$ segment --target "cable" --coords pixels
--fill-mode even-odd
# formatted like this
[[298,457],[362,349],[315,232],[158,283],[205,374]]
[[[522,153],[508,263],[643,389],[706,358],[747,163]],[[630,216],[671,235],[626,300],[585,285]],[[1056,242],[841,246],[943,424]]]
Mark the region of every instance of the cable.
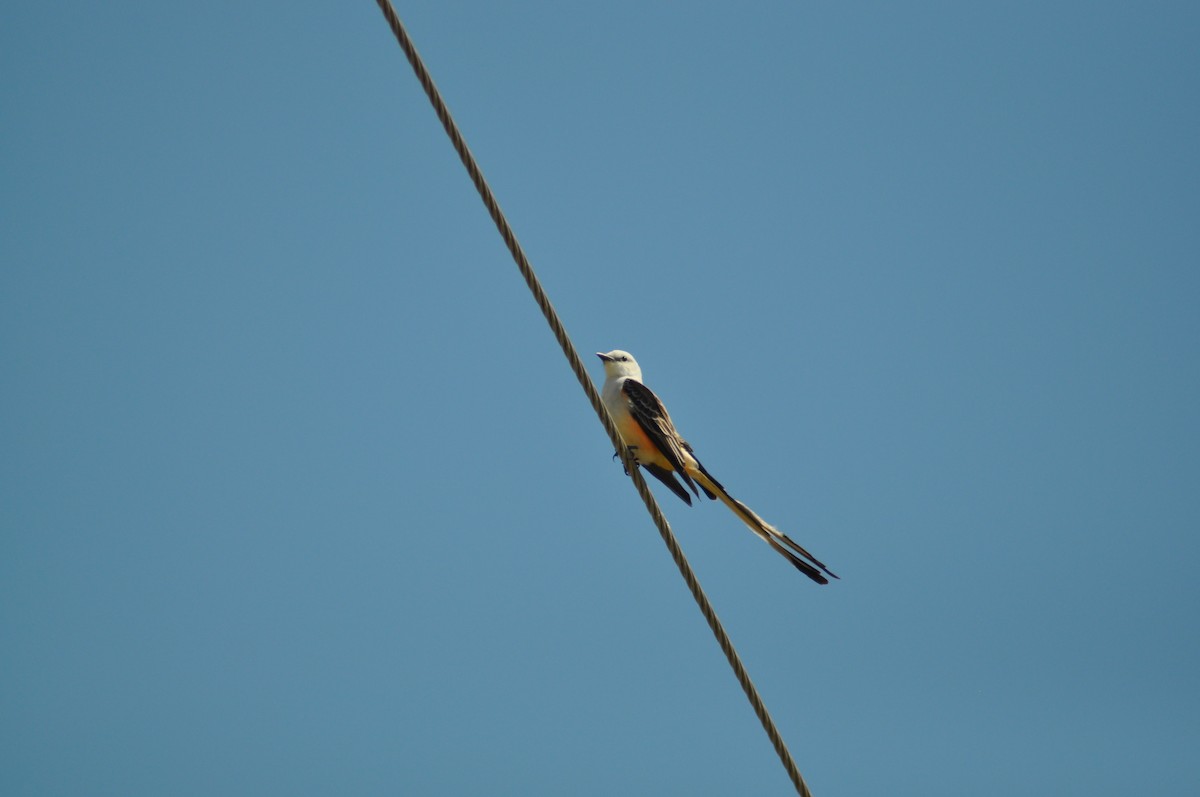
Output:
[[422,86],[474,185],[593,408],[621,459],[661,536],[771,742],[798,794],[807,797],[811,794],[790,753],[730,640],[677,541],[667,521],[640,472],[631,451],[625,446],[584,365],[467,145],[412,41],[389,0],[375,0]]

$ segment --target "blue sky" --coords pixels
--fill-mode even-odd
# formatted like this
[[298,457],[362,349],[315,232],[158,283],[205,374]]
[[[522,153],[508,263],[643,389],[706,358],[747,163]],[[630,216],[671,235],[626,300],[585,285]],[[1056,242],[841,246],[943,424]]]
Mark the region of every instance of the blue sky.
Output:
[[[13,9],[0,32],[0,257],[0,790],[7,794],[786,794],[788,781],[374,5],[366,3],[34,4]],[[688,508],[660,489],[660,501],[815,794],[1194,794],[1200,786],[1200,592],[1194,572],[1200,549],[1200,188],[1200,10],[1192,3],[420,4],[398,7],[580,350],[630,349],[709,469],[735,494],[822,558],[843,580],[820,588],[798,575],[714,502]]]

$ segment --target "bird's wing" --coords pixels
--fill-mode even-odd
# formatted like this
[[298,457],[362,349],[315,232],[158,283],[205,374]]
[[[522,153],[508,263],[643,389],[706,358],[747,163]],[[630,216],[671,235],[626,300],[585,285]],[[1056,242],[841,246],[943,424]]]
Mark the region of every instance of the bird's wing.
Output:
[[687,491],[675,478],[672,472],[657,465],[643,463],[643,467],[653,476],[665,485],[688,505],[692,504],[691,497]]
[[664,405],[650,389],[636,380],[629,378],[623,382],[622,391],[627,399],[631,415],[653,444],[693,492],[699,494],[695,484],[688,474],[685,464],[685,443],[676,430]]

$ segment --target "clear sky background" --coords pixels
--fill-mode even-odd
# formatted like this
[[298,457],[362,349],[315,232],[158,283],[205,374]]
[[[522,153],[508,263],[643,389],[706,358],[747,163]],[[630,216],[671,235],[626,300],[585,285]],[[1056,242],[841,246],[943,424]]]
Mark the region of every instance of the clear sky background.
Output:
[[[787,794],[786,777],[373,2],[37,3],[11,7],[0,30],[0,385],[0,791],[6,795],[517,794]],[[656,485],[665,510],[815,794],[1193,795],[1200,791],[1200,542],[1200,5],[1193,3],[399,3],[399,8],[579,348],[630,349],[709,469],[739,497],[812,550],[843,578],[827,588],[810,584],[713,502],[689,508]]]

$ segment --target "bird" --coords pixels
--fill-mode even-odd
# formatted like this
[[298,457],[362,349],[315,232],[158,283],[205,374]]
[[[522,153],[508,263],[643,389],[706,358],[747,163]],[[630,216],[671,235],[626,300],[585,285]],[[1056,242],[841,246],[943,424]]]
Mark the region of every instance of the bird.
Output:
[[606,377],[601,392],[601,398],[615,424],[622,441],[630,448],[637,463],[690,506],[692,501],[687,489],[676,480],[677,475],[698,498],[701,490],[709,499],[720,500],[754,533],[814,582],[823,585],[838,577],[803,547],[764,520],[742,502],[732,497],[697,459],[692,447],[678,433],[663,403],[642,381],[642,371],[636,360],[626,351],[615,350],[596,354],[602,361]]

